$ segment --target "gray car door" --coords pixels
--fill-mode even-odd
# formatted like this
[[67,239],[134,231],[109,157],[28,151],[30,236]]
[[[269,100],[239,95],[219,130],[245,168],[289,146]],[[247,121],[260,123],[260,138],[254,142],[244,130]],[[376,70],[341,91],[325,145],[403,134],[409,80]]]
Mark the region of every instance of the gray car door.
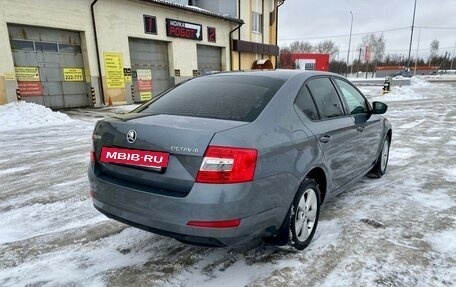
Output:
[[342,98],[345,103],[346,111],[351,117],[357,132],[355,137],[358,144],[358,154],[356,158],[356,164],[353,171],[355,176],[367,171],[376,160],[378,147],[381,141],[382,129],[382,125],[381,118],[376,115],[369,114],[369,106],[364,96],[351,84],[343,79],[335,78],[334,80]]
[[327,167],[330,173],[328,185],[329,191],[334,191],[348,182],[353,178],[353,169],[355,169],[358,144],[355,139],[356,135],[356,131],[353,127],[353,121],[351,117],[345,115],[343,106],[334,86],[328,77],[318,77],[308,80],[305,86],[301,89],[300,94],[309,92],[316,106],[318,113],[318,120],[310,120],[314,116],[308,117],[304,117],[303,121],[316,138],[325,157]]

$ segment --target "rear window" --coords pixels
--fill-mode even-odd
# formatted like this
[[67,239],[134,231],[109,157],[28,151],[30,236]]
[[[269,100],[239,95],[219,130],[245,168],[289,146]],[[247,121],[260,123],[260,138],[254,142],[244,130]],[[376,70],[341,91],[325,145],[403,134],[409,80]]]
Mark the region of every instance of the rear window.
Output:
[[267,77],[246,75],[221,75],[219,76],[209,76],[196,78],[174,88],[158,98],[152,99],[150,103],[138,111],[142,113],[153,114],[164,114],[230,120],[251,122],[256,119],[277,91],[283,84],[285,80]]

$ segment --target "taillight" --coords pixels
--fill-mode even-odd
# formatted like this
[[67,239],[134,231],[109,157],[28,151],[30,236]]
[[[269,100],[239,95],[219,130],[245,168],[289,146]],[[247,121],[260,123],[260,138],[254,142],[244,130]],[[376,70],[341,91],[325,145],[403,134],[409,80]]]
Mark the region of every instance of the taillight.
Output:
[[252,181],[254,176],[258,153],[256,149],[239,148],[215,146],[209,146],[206,151],[200,168],[196,178],[196,182],[201,183],[238,183]]
[[96,153],[94,149],[93,140],[91,144],[90,155],[90,161],[92,162],[96,162]]

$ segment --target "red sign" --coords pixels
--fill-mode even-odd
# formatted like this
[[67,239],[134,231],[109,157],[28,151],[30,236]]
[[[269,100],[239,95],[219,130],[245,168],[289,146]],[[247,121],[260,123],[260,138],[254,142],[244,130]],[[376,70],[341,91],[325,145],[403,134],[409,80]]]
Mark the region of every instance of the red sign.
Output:
[[169,159],[169,154],[164,152],[159,152],[140,150],[128,149],[120,148],[102,147],[100,159],[101,162],[123,164],[140,166],[160,168],[167,167]]
[[206,41],[211,42],[216,42],[216,28],[212,27],[207,27],[208,36],[208,40]]
[[138,85],[138,90],[141,91],[151,91],[152,89],[152,80],[139,80],[137,81]]
[[369,46],[366,46],[365,49],[365,61],[368,62],[371,60],[371,51]]
[[166,22],[167,32],[167,36],[183,38],[195,40],[202,40],[202,25],[188,22],[183,22],[178,20],[168,19],[167,17]]
[[43,94],[41,82],[37,81],[18,81],[18,86],[20,93],[21,96],[42,96]]
[[144,23],[144,32],[147,34],[155,34],[156,36],[157,32],[156,18],[155,16],[143,15]]

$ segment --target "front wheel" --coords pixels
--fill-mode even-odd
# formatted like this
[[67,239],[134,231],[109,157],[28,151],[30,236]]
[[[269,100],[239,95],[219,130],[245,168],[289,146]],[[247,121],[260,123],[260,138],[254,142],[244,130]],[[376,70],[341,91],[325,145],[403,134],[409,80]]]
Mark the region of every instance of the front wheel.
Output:
[[298,250],[303,250],[309,245],[316,231],[319,217],[321,201],[320,196],[320,191],[317,183],[312,179],[306,179],[301,186],[294,199],[289,214],[290,218],[289,223],[289,237],[288,244],[297,249]]
[[383,144],[382,149],[375,165],[372,169],[368,174],[369,177],[379,178],[383,176],[385,174],[388,162],[389,156],[389,152],[391,141],[389,137],[387,136],[384,141]]

